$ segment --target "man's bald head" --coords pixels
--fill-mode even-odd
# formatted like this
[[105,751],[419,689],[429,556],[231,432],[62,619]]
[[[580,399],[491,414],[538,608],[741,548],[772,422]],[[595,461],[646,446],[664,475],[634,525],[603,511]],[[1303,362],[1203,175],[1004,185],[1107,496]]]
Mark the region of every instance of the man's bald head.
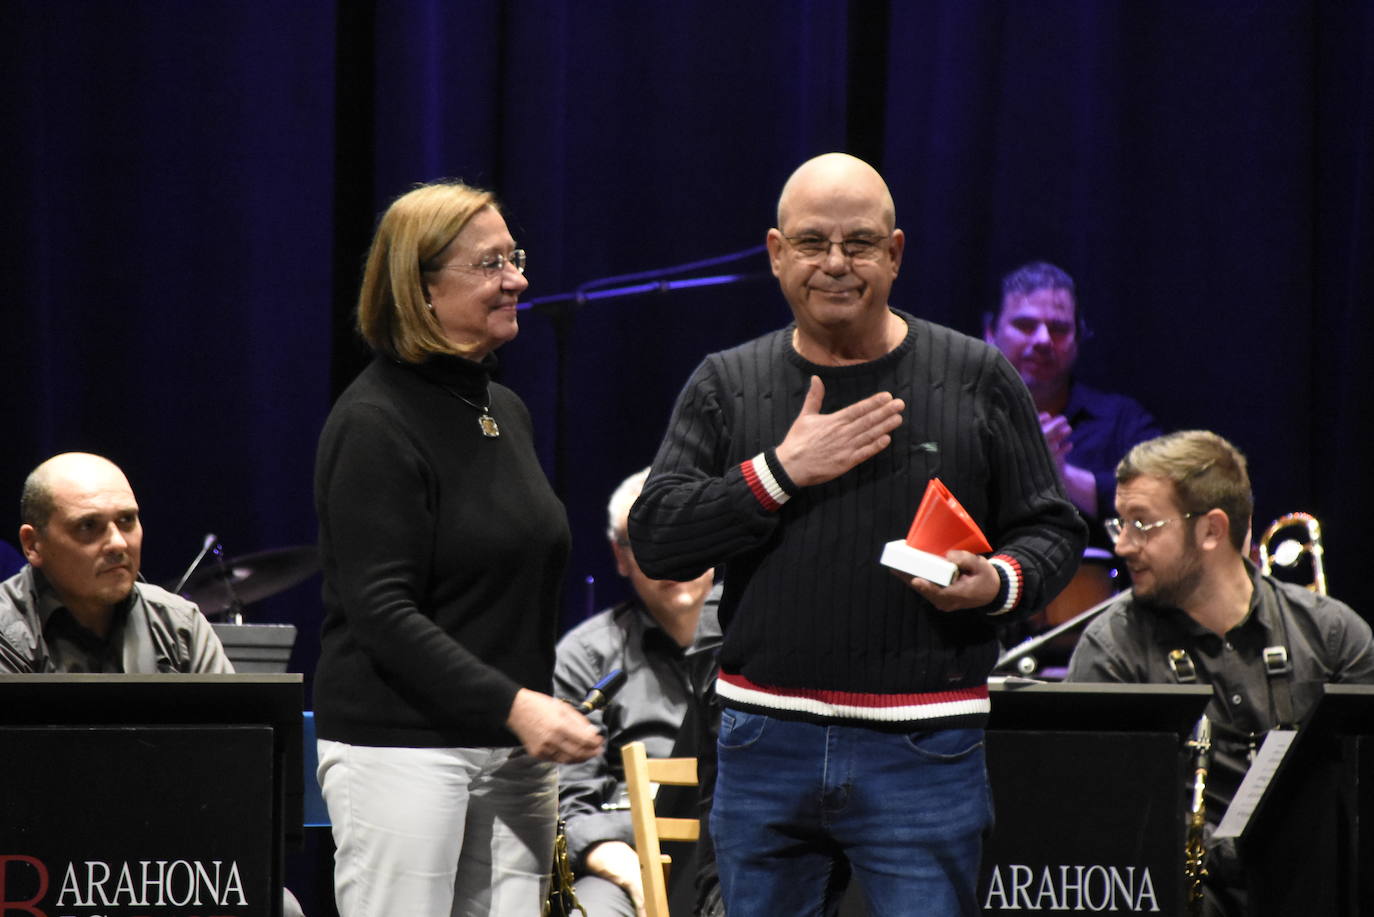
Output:
[[888,231],[895,229],[895,205],[889,189],[880,174],[870,165],[857,157],[844,153],[835,152],[820,155],[805,162],[794,171],[784,185],[778,201],[777,228],[785,230],[787,219],[795,201],[801,198],[812,198],[820,196],[868,201],[879,208]]
[[20,507],[25,520],[19,529],[20,544],[30,565],[41,573],[66,608],[86,627],[103,636],[107,631],[115,605],[127,599],[136,581],[141,561],[142,530],[138,505],[124,473],[106,458],[86,453],[63,453],[40,464],[27,478]]
[[131,488],[122,471],[112,462],[104,457],[88,453],[71,452],[57,455],[41,463],[26,477],[21,496],[20,513],[21,523],[41,529],[48,524],[56,505],[54,494],[60,482],[80,484],[84,486],[92,484],[121,486],[131,492]]

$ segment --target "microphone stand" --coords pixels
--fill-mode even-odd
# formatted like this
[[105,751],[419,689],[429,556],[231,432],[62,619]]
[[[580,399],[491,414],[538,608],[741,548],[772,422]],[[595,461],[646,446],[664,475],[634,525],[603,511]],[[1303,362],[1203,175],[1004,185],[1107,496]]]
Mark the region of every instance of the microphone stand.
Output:
[[671,281],[666,279],[697,270],[747,258],[766,251],[766,246],[760,245],[729,254],[668,267],[607,277],[585,282],[570,292],[534,298],[518,305],[517,309],[530,309],[552,313],[560,310],[553,308],[556,304],[570,302],[577,308],[593,300],[657,291],[664,292],[698,286],[726,284],[767,276],[761,273],[745,274],[731,274]]
[[586,282],[569,292],[534,298],[516,305],[518,310],[531,310],[549,316],[553,327],[555,356],[554,437],[554,488],[561,498],[567,495],[566,467],[567,389],[568,354],[574,314],[585,305],[594,301],[655,292],[667,293],[704,286],[727,285],[768,277],[763,272],[727,274],[669,280],[678,275],[754,256],[765,251],[767,246],[760,245],[729,254],[659,269],[607,277]]
[[202,549],[199,552],[171,591],[179,595],[192,574],[197,568],[211,547],[218,543],[217,536],[209,532],[205,537]]
[[220,580],[224,586],[229,599],[229,605],[226,611],[226,621],[231,624],[240,625],[244,623],[244,606],[239,597],[233,583],[233,573],[224,560],[222,545],[216,542],[213,551],[217,570]]
[[[726,274],[678,280],[665,280],[631,284],[602,290],[580,291],[540,297],[517,304],[517,310],[532,309],[537,312],[554,315],[567,311],[574,311],[589,302],[600,300],[653,292],[667,292],[704,286],[725,285],[767,277],[761,272],[736,274]],[[558,303],[572,303],[575,309],[554,308]]]
[[1074,628],[1087,623],[1131,591],[1123,590],[1039,635],[1026,639],[1000,656],[992,670],[996,672],[1023,658],[1031,656],[1034,652],[1060,635]]

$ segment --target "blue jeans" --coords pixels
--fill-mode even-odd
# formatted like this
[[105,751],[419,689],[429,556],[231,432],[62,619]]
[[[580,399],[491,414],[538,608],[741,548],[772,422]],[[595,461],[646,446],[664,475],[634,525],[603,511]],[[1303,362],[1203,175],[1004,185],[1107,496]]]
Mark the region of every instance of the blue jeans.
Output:
[[977,915],[976,886],[983,836],[993,821],[981,729],[955,729],[907,734],[781,719],[727,708],[722,714],[718,751],[718,775],[710,821],[727,913],[735,917],[834,914],[851,870],[865,893],[871,915]]

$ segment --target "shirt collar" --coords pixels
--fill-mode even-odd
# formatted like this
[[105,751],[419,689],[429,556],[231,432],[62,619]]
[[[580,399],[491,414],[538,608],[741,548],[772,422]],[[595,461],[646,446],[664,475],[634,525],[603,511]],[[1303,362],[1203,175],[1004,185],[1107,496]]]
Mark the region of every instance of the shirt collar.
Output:
[[[1273,612],[1263,600],[1263,590],[1267,588],[1263,576],[1249,559],[1241,557],[1252,583],[1252,594],[1246,615],[1228,633],[1258,628],[1264,632],[1271,643],[1276,642],[1275,634],[1280,632],[1277,627]],[[1197,622],[1181,609],[1170,607],[1167,614],[1174,625],[1190,636],[1199,637],[1207,636],[1218,637],[1215,633]]]
[[1092,390],[1076,381],[1071,377],[1069,381],[1068,398],[1062,415],[1074,425],[1080,416],[1095,417],[1099,413],[1094,408]]
[[417,364],[403,364],[425,379],[442,387],[453,389],[464,395],[485,400],[490,377],[499,365],[495,354],[490,354],[479,362],[449,354],[432,354],[424,362]]
[[[45,631],[53,614],[59,610],[66,608],[55,589],[38,568],[30,566],[33,576],[35,596],[35,608],[39,618],[40,627]],[[126,598],[116,606],[112,623],[111,634],[126,619],[137,591],[136,584]],[[76,621],[75,616],[71,615],[72,621]]]
[[699,617],[692,644],[684,648],[679,646],[644,606],[637,595],[627,603],[641,624],[641,646],[651,639],[660,639],[684,656],[696,656],[716,650],[721,642],[722,634],[718,620],[717,609],[723,589],[722,583],[716,582],[708,594]]
[[1245,626],[1253,621],[1267,633],[1269,644],[1286,643],[1286,635],[1279,617],[1276,602],[1265,602],[1264,597],[1273,587],[1249,559],[1243,557],[1242,560],[1251,579],[1252,585],[1252,594],[1248,614],[1238,627]]
[[45,629],[49,620],[56,611],[64,607],[55,590],[38,568],[32,567],[35,596],[35,607],[41,624]]
[[662,627],[636,595],[629,603],[639,625],[638,632],[638,638],[641,649],[648,649],[656,643],[662,650],[680,654],[683,650]]

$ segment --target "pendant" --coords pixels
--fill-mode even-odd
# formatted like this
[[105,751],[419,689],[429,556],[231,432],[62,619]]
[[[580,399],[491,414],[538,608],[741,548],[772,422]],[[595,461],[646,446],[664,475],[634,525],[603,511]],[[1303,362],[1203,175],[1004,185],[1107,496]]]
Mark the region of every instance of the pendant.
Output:
[[479,425],[484,436],[490,438],[494,438],[499,437],[500,433],[496,420],[489,414],[483,412],[478,419]]

